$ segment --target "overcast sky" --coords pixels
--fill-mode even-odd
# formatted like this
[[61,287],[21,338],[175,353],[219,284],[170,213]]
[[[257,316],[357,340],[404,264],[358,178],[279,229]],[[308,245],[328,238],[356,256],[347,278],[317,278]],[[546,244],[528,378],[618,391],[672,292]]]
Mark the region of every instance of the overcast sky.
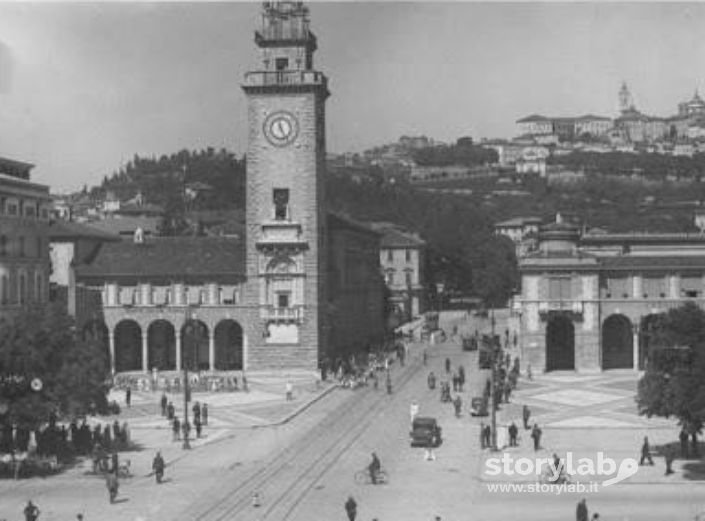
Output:
[[[532,113],[567,116],[588,113],[611,116],[617,113],[617,94],[622,81],[627,81],[639,110],[661,116],[674,114],[678,102],[691,98],[697,86],[705,92],[705,4],[515,3],[315,3],[311,4],[312,28],[320,42],[314,65],[329,76],[331,96],[328,102],[327,132],[329,152],[355,151],[396,140],[401,135],[424,134],[447,141],[466,134],[475,137],[513,137],[516,119]],[[0,3],[0,156],[34,163],[33,179],[60,191],[96,184],[137,154],[159,156],[184,148],[225,147],[240,155],[246,150],[246,100],[239,86],[245,71],[258,68],[253,32],[259,25],[259,3]]]

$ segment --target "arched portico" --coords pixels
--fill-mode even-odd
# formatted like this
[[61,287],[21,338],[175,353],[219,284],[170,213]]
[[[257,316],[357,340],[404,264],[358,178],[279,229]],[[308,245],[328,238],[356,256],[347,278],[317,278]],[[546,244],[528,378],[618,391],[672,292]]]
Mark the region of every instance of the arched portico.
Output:
[[136,321],[130,319],[126,319],[119,322],[116,326],[114,331],[115,345],[115,367],[116,371],[128,371],[143,370],[142,338],[142,330],[140,326]]
[[214,356],[215,356],[214,365],[216,370],[242,370],[244,354],[243,345],[243,330],[239,323],[230,319],[219,321],[214,330],[215,351]]
[[620,314],[615,314],[608,317],[604,322],[602,328],[601,342],[602,362],[602,369],[632,368],[634,363],[634,340],[632,330],[632,324],[629,318]]
[[556,315],[549,318],[546,327],[546,371],[561,370],[575,370],[575,329],[571,319],[562,315]]
[[182,366],[192,370],[210,370],[209,353],[209,342],[210,342],[208,326],[202,321],[197,319],[188,319],[181,328]]
[[176,347],[175,328],[168,320],[160,319],[150,323],[148,330],[148,367],[160,370],[176,370]]

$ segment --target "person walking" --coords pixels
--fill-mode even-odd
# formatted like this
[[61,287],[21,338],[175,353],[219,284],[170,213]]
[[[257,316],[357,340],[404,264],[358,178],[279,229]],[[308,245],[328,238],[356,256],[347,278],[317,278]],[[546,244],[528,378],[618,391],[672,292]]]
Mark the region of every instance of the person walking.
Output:
[[179,421],[178,417],[174,417],[172,423],[172,430],[173,436],[172,441],[179,441],[180,439],[180,435],[181,425]]
[[589,521],[589,517],[588,510],[586,503],[586,499],[582,498],[578,503],[576,509],[576,521]]
[[125,401],[127,408],[130,408],[131,406],[131,387],[128,385],[125,391]]
[[538,451],[540,447],[540,441],[542,433],[542,430],[539,428],[537,423],[535,423],[532,429],[531,436],[533,440],[534,444],[534,451]]
[[664,458],[666,467],[665,474],[663,474],[667,476],[674,473],[672,468],[672,464],[675,459],[675,455],[673,447],[667,446],[664,451]]
[[418,415],[419,411],[419,406],[418,404],[415,400],[411,402],[410,409],[410,422],[412,425],[414,420],[417,415]]
[[24,515],[26,521],[35,521],[38,519],[40,512],[39,508],[33,504],[31,500],[28,500],[27,504],[24,509]]
[[116,497],[118,493],[119,485],[118,478],[115,473],[106,473],[106,487],[108,491],[109,497],[110,504],[114,503]]
[[155,456],[153,460],[152,467],[153,472],[155,473],[156,483],[159,484],[162,482],[165,467],[165,463],[163,458],[161,455],[160,451],[158,451]]
[[447,374],[450,374],[451,370],[451,362],[449,358],[446,358],[445,363],[445,370]]
[[192,407],[192,411],[194,420],[194,423],[197,418],[200,422],[201,411],[201,408],[199,403],[197,400]]
[[453,402],[455,414],[456,418],[459,418],[461,414],[462,408],[462,400],[459,394],[457,394]]
[[170,401],[169,400],[167,407],[167,419],[171,421],[175,418],[175,408],[172,402]]
[[286,396],[286,401],[292,401],[293,399],[293,386],[291,382],[287,381],[285,386]]
[[201,415],[202,425],[207,426],[208,424],[208,406],[205,402],[202,406],[201,411]]
[[644,465],[645,460],[648,460],[649,465],[653,466],[654,464],[651,454],[649,442],[647,437],[645,435],[641,450],[641,457],[639,465]]
[[353,497],[350,495],[344,505],[345,510],[347,514],[349,521],[355,521],[357,513],[357,504]]
[[386,379],[386,386],[387,392],[388,394],[392,394],[392,386],[391,377],[389,372],[387,372]]
[[466,377],[465,372],[463,365],[460,365],[458,369],[458,388],[459,392],[463,392],[463,389]]
[[428,376],[427,379],[428,388],[431,390],[434,390],[436,385],[436,379],[435,375],[433,371],[431,371]]
[[682,428],[679,435],[680,447],[681,458],[685,459],[689,457],[688,450],[688,444],[689,436],[685,429],[686,428]]
[[509,445],[512,447],[516,447],[518,446],[517,439],[518,433],[518,429],[517,425],[513,422],[509,425],[508,429],[509,439]]
[[489,448],[493,448],[492,439],[492,429],[490,425],[485,425],[484,431],[485,443],[486,447]]
[[529,422],[529,421],[531,414],[531,413],[529,408],[527,404],[523,405],[522,413],[524,428],[526,430],[530,429]]
[[194,417],[194,425],[196,433],[198,439],[200,439],[202,430],[202,423],[200,418],[196,417],[195,419]]
[[160,403],[161,409],[161,415],[166,417],[167,413],[167,407],[168,401],[167,397],[165,393],[163,393],[161,397]]

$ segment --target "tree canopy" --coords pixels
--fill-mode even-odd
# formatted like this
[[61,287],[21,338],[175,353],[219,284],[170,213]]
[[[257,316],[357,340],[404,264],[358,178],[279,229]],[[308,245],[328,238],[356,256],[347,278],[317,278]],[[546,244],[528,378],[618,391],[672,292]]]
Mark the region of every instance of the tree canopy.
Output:
[[683,306],[658,315],[647,332],[649,349],[646,372],[639,382],[638,393],[638,403],[640,414],[649,416],[677,417],[682,424],[693,431],[700,431],[705,417],[705,312],[691,302]]
[[[71,416],[85,414],[93,405],[99,411],[105,409],[107,388],[105,383],[109,372],[107,355],[96,341],[79,339],[76,334],[73,320],[60,305],[51,304],[22,310],[13,317],[4,317],[0,322],[0,410],[0,423],[9,423],[34,428],[46,422],[51,414]],[[41,383],[41,388],[31,386],[33,381]]]

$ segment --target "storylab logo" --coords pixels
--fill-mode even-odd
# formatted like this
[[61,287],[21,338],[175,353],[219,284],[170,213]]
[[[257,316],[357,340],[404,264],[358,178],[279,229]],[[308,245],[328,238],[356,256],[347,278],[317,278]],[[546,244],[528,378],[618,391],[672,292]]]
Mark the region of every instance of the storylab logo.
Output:
[[485,476],[494,477],[535,477],[537,481],[548,483],[561,483],[575,481],[585,481],[598,482],[604,487],[610,486],[620,482],[636,474],[638,467],[637,459],[630,458],[623,458],[618,461],[612,458],[606,457],[603,452],[597,452],[595,457],[583,457],[577,458],[569,451],[564,458],[514,458],[510,453],[505,453],[500,457],[491,457],[485,460]]

